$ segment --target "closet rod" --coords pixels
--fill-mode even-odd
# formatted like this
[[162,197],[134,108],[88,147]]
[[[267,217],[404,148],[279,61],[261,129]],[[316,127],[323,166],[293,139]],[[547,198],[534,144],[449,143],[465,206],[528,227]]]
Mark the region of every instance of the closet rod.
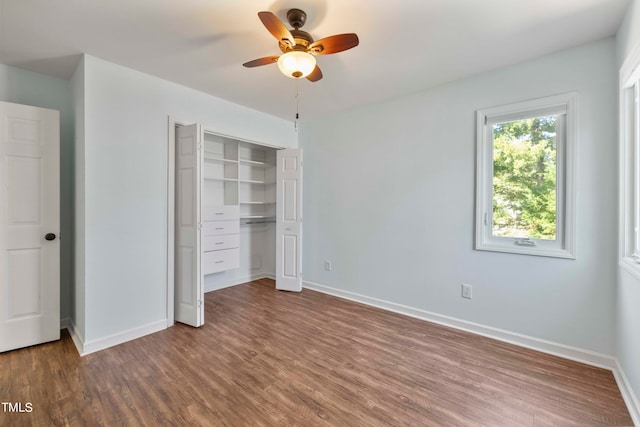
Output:
[[241,225],[246,225],[259,224],[263,224],[276,223],[275,219],[271,221],[247,221],[241,222]]

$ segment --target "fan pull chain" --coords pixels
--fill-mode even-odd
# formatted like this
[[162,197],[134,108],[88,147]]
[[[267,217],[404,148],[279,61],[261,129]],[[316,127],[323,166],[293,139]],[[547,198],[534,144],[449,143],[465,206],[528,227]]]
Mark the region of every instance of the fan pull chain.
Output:
[[294,126],[295,131],[297,132],[298,130],[299,110],[299,91],[298,82],[296,78],[295,83],[295,92],[296,112]]

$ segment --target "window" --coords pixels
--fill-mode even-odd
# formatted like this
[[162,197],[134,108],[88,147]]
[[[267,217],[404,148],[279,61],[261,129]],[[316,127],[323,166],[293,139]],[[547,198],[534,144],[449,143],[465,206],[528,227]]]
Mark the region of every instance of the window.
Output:
[[[625,62],[620,71],[620,150],[621,156],[620,160],[621,180],[621,210],[623,217],[621,223],[621,256],[627,263],[623,262],[622,265],[633,265],[633,262],[640,263],[640,47]],[[636,268],[631,272],[640,275]]]
[[476,200],[476,250],[483,250],[565,258],[575,258],[574,232],[576,120],[575,115],[576,94],[566,94],[477,111],[477,177]]
[[640,82],[640,78],[631,84],[627,91],[628,105],[627,110],[629,126],[629,131],[628,135],[635,154],[634,159],[634,202],[634,232],[632,237],[634,242],[632,255],[636,262],[640,261],[640,167]]

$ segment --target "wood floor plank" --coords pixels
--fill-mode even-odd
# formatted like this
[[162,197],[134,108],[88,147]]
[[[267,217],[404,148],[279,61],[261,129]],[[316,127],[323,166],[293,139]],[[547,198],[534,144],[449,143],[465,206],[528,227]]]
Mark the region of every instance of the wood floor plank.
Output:
[[275,292],[273,281],[265,279],[206,294],[205,303],[205,325],[197,329],[178,324],[172,328],[80,358],[67,332],[60,341],[0,354],[0,401],[33,403],[32,413],[0,413],[0,426],[156,426],[160,425],[263,426],[286,425],[319,426],[627,426],[633,425],[611,372],[597,368],[308,290],[299,293]]

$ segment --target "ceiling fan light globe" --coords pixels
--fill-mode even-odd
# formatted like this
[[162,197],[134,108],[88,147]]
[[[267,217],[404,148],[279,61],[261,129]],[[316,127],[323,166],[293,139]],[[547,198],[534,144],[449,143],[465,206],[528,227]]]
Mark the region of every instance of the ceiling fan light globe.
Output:
[[281,55],[277,62],[280,71],[285,75],[292,78],[302,78],[308,76],[315,68],[316,64],[316,60],[314,56],[308,53],[300,51],[292,51]]

